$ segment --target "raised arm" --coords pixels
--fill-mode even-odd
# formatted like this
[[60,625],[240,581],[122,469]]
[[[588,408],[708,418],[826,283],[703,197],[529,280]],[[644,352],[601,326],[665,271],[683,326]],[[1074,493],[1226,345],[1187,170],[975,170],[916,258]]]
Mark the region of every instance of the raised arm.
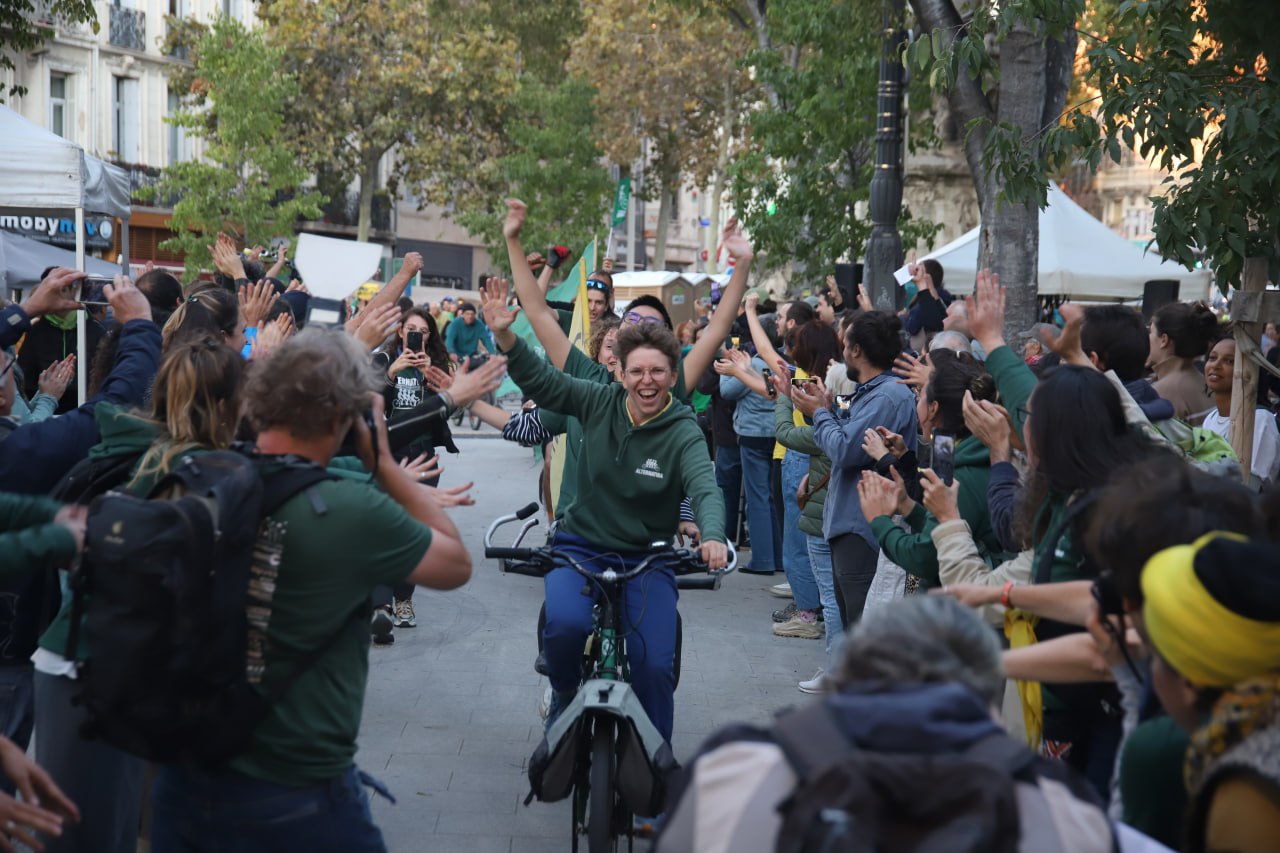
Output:
[[546,298],[528,263],[520,241],[520,234],[527,215],[527,206],[517,199],[508,199],[506,203],[508,210],[503,226],[516,292],[523,310],[535,335],[545,350],[548,360],[558,369],[563,369],[572,345],[569,339],[560,326],[557,314],[547,303]]
[[365,307],[366,311],[387,304],[394,304],[402,297],[408,284],[412,279],[423,267],[423,260],[421,254],[416,252],[411,252],[405,255],[401,268],[384,287],[379,290],[369,301]]
[[759,320],[757,312],[758,300],[758,293],[747,294],[744,304],[745,308],[745,314],[752,338],[753,343],[760,358],[764,360],[766,364],[775,365],[781,360],[773,345]]
[[685,384],[687,393],[693,392],[699,379],[715,359],[718,349],[729,334],[745,292],[750,266],[753,259],[753,250],[748,240],[742,235],[736,219],[730,219],[723,233],[723,245],[735,262],[734,270],[722,296],[720,303],[712,315],[706,330],[684,359]]

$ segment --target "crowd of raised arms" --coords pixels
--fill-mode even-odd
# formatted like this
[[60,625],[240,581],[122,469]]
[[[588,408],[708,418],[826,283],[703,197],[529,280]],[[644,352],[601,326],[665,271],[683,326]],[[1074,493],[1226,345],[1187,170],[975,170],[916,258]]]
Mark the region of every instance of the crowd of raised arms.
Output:
[[[1280,364],[1280,338],[1272,327],[1247,354],[1205,304],[1167,304],[1148,320],[1130,306],[1065,304],[1010,344],[1005,338],[1004,287],[982,270],[968,298],[953,297],[935,260],[912,265],[901,313],[881,312],[828,277],[815,296],[780,302],[749,283],[754,251],[733,220],[721,239],[733,273],[678,326],[658,297],[616,300],[611,262],[585,276],[582,348],[570,342],[575,306],[547,301],[564,253],[525,253],[526,205],[511,198],[502,224],[509,272],[488,279],[474,300],[416,304],[404,295],[423,258],[410,252],[396,275],[330,330],[308,324],[310,292],[218,235],[213,280],[185,286],[162,269],[114,279],[101,307],[76,301],[82,272],[51,268],[23,300],[0,308],[0,736],[0,848],[103,853],[189,851],[385,851],[368,796],[393,794],[354,763],[372,644],[386,645],[415,624],[414,587],[448,591],[467,584],[480,543],[464,541],[447,510],[471,504],[470,484],[439,488],[439,451],[457,452],[448,417],[466,411],[522,445],[556,451],[563,473],[530,489],[551,520],[546,544],[523,555],[523,571],[544,577],[536,668],[548,677],[544,737],[528,771],[538,798],[575,797],[575,823],[591,841],[648,833],[658,851],[1019,850],[1271,851],[1280,835],[1280,462],[1275,380],[1261,381],[1247,471],[1231,450],[1235,361],[1258,354]],[[761,575],[760,630],[812,646],[825,663],[771,726],[730,725],[689,756],[671,755],[682,627],[675,608],[690,565],[718,583],[736,563],[741,585]],[[556,758],[601,726],[616,719],[605,753],[576,754],[558,792]],[[89,383],[76,397],[76,324],[86,324]],[[524,396],[517,407],[492,398],[506,377]],[[618,701],[579,688],[616,681]],[[635,795],[636,743],[648,786]]]

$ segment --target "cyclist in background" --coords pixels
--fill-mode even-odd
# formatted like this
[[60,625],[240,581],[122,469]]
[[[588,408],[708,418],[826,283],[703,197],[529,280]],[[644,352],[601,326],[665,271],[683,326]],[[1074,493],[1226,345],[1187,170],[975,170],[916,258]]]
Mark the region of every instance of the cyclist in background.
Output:
[[456,362],[472,357],[478,354],[489,355],[495,351],[493,341],[488,329],[482,320],[478,318],[475,304],[463,302],[459,304],[457,318],[447,326],[445,333],[445,343],[450,359]]
[[[540,405],[577,418],[584,430],[583,450],[576,472],[578,494],[592,494],[592,500],[567,507],[552,545],[592,571],[629,570],[645,558],[653,542],[672,540],[677,532],[681,499],[690,495],[701,530],[701,556],[712,569],[724,568],[727,559],[723,502],[700,429],[690,409],[675,403],[672,390],[677,381],[680,348],[673,334],[658,324],[638,323],[620,329],[616,346],[623,382],[605,384],[570,378],[517,339],[508,353],[510,377]],[[657,731],[670,742],[673,726],[677,586],[671,569],[656,569],[631,581],[623,591],[623,631],[634,640],[629,647],[631,684]],[[568,565],[551,570],[545,577],[547,616],[544,641],[553,696],[547,724],[571,701],[579,685],[581,652],[592,625],[592,598],[582,595],[582,578]],[[507,326],[518,310],[507,307],[505,288],[487,289],[485,311]]]

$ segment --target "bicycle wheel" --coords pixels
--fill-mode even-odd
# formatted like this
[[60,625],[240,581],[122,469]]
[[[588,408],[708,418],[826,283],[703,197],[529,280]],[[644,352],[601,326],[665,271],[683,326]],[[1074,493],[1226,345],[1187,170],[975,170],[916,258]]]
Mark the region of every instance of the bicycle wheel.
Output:
[[611,853],[616,849],[613,825],[616,774],[614,724],[613,720],[603,717],[596,717],[591,749],[590,788],[588,818],[588,853]]

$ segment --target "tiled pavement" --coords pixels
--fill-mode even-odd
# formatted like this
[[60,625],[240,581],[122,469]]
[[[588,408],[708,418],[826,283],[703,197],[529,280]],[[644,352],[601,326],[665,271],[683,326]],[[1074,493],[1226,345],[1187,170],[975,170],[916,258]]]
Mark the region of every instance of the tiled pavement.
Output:
[[[533,672],[536,620],[542,593],[541,583],[531,578],[499,575],[495,563],[482,559],[482,531],[494,517],[524,505],[534,493],[539,469],[528,450],[486,436],[473,438],[464,428],[458,436],[461,456],[444,458],[446,486],[474,479],[477,505],[452,513],[472,551],[475,573],[464,589],[444,594],[419,591],[415,597],[418,628],[398,631],[394,646],[374,648],[357,763],[387,783],[399,802],[393,806],[375,795],[372,809],[393,853],[562,853],[570,848],[568,803],[521,805],[528,788],[524,769],[541,729],[536,709],[545,682]],[[688,759],[711,730],[737,719],[766,722],[774,711],[803,700],[795,682],[810,677],[823,660],[821,642],[773,637],[768,613],[786,602],[765,593],[764,588],[783,579],[780,573],[773,579],[733,574],[718,592],[691,591],[683,594],[684,645],[681,683],[676,693],[675,750],[678,759]]]

